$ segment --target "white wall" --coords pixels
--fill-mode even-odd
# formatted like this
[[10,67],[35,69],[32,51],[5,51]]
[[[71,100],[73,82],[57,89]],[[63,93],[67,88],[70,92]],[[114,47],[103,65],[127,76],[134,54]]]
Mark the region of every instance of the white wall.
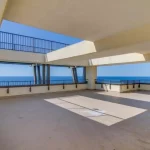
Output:
[[31,91],[30,93],[29,87],[17,87],[9,88],[9,93],[7,93],[7,88],[0,88],[0,97],[10,96],[23,95],[29,94],[44,93],[58,92],[63,91],[67,91],[82,90],[87,89],[87,84],[78,84],[76,89],[76,85],[74,84],[70,84],[72,85],[65,85],[65,87],[63,90],[63,85],[54,85],[50,86],[50,90],[48,90],[48,86],[35,86],[31,87]]

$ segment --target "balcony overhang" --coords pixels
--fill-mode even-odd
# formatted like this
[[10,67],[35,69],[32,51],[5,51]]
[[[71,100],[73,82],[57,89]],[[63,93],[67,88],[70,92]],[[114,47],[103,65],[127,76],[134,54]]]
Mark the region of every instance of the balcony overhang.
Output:
[[[123,1],[117,0],[113,1],[107,0],[84,0],[80,1],[76,0],[77,1],[69,0],[30,0],[8,0],[8,4],[4,14],[4,19],[15,22],[35,27],[71,36],[80,38],[86,40],[92,41],[96,41],[113,35],[117,33],[139,27],[150,22],[150,16],[149,18],[150,11],[149,7],[150,5],[150,1],[146,0],[142,1],[138,0],[127,0]],[[5,1],[7,0],[0,0]]]

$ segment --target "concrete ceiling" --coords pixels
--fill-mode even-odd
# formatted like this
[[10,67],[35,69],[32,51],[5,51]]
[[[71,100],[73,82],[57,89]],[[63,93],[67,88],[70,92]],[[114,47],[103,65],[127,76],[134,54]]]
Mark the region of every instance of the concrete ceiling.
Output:
[[127,31],[128,30],[139,27],[145,24],[150,24],[150,0],[8,0],[7,6],[4,13],[3,19],[9,20],[15,22],[43,29],[76,37],[83,39],[94,41],[99,40],[106,37],[111,36],[119,32]]

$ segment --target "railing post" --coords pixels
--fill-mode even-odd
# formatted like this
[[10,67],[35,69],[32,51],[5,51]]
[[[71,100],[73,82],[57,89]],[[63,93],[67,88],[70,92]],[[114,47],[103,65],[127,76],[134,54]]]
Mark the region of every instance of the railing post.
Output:
[[140,79],[139,81],[138,88],[140,88]]
[[9,80],[8,83],[7,94],[9,94]]
[[52,40],[51,43],[51,51],[53,51],[52,48]]
[[31,86],[31,80],[30,82],[30,86],[29,91],[31,92],[32,91]]
[[128,79],[127,82],[127,90],[129,88],[128,85]]
[[49,84],[47,80],[48,92],[50,89]]
[[63,82],[63,89],[65,89],[64,80]]
[[76,82],[76,84],[76,89],[78,86]]
[[133,88],[135,88],[135,84],[133,79]]
[[35,52],[35,39],[33,37],[33,52]]
[[47,64],[47,83],[50,84],[50,66],[51,65]]
[[101,81],[101,88],[103,88],[103,83]]
[[12,50],[15,50],[14,43],[14,35],[12,33]]

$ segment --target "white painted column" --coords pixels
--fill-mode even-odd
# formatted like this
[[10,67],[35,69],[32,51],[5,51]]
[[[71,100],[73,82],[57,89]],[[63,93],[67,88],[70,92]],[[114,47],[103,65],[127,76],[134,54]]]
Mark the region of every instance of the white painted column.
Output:
[[97,78],[97,66],[89,66],[87,67],[86,68],[86,78],[88,81],[88,89],[96,89],[95,79]]

